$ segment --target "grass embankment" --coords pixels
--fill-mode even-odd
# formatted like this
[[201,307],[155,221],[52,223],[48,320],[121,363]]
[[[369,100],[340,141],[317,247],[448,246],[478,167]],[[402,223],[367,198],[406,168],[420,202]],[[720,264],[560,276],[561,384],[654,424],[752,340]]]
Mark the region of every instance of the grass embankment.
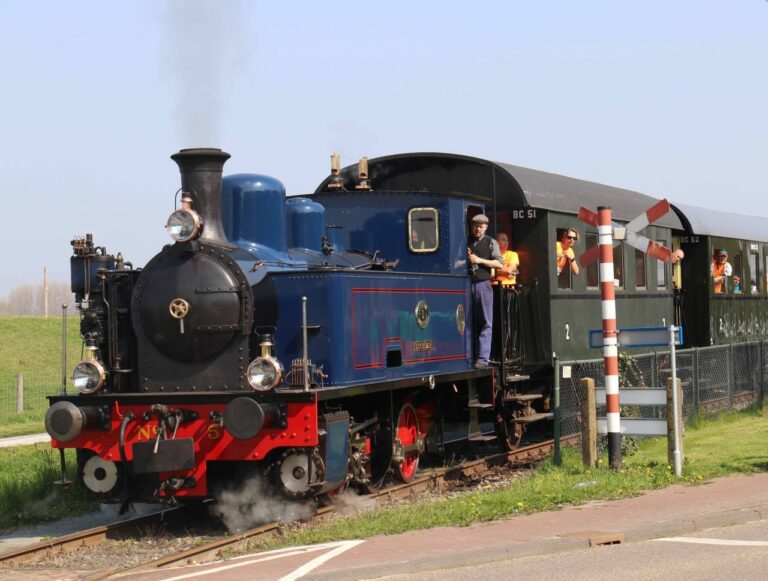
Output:
[[[61,317],[52,316],[47,319],[40,317],[0,317],[0,437],[19,435],[44,431],[42,419],[48,406],[46,396],[58,393],[61,385]],[[70,316],[67,321],[67,377],[71,372],[72,367],[81,359],[81,342],[79,332],[79,318]],[[17,376],[20,371],[24,373],[24,414],[16,414],[16,394]]]
[[[53,483],[61,478],[59,452],[50,448],[46,443],[40,445],[0,449],[0,530],[26,525],[96,509],[96,503],[86,499],[79,487],[73,485],[67,486],[58,486]],[[75,451],[66,450],[68,477],[72,481],[75,477]]]
[[736,413],[714,419],[700,420],[688,426],[685,441],[685,461],[682,478],[677,478],[668,464],[666,439],[644,440],[637,453],[624,459],[622,471],[613,471],[607,467],[604,457],[597,469],[584,469],[578,449],[565,449],[562,466],[555,466],[549,458],[530,474],[502,489],[467,493],[454,498],[441,499],[417,505],[395,506],[353,516],[337,518],[324,525],[295,532],[268,546],[300,545],[338,540],[364,538],[380,534],[392,534],[438,526],[462,526],[509,517],[520,514],[556,509],[565,505],[580,504],[595,499],[614,499],[635,496],[646,490],[661,488],[675,483],[694,484],[720,476],[768,471],[768,410]]

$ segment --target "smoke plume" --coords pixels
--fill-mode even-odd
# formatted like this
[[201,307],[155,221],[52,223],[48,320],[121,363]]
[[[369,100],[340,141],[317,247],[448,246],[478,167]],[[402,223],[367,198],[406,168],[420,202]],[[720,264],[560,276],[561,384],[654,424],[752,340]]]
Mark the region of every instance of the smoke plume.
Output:
[[242,32],[244,7],[242,0],[227,0],[216,2],[201,0],[173,0],[168,2],[166,18],[168,29],[166,60],[170,75],[174,82],[176,99],[174,112],[178,123],[183,147],[215,147],[220,145],[221,113],[227,105],[224,101],[226,81],[238,67],[245,55]]

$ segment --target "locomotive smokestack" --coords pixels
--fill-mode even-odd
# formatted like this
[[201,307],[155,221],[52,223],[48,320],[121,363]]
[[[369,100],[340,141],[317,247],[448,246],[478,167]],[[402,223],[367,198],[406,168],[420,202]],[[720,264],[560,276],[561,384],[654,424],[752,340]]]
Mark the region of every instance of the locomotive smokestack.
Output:
[[182,191],[192,194],[192,207],[203,219],[203,229],[199,241],[232,248],[224,232],[222,221],[221,201],[222,193],[222,175],[224,163],[231,157],[228,153],[216,148],[198,148],[194,149],[183,149],[170,157],[178,164],[180,170]]

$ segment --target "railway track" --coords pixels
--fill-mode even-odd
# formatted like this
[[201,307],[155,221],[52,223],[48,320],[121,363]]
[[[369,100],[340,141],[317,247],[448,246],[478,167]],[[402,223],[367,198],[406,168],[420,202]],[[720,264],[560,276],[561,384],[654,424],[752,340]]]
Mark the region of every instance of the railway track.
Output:
[[92,528],[32,544],[0,554],[0,565],[10,565],[21,564],[62,553],[78,550],[106,539],[120,539],[139,534],[159,522],[178,517],[195,507],[178,506],[170,508],[157,512],[105,525]]
[[[120,539],[135,536],[161,522],[176,519],[190,519],[189,512],[200,508],[193,506],[180,506],[152,514],[51,539],[5,553],[0,555],[0,566],[8,566],[26,563],[66,552],[78,550],[106,539]],[[553,450],[553,440],[522,447],[510,452],[496,454],[438,470],[407,483],[392,486],[374,493],[370,496],[381,503],[434,489],[439,489],[446,483],[470,477],[478,477],[492,468],[503,466],[524,466],[543,459]],[[285,524],[281,522],[273,522],[233,535],[134,566],[101,570],[88,577],[87,581],[99,581],[115,575],[144,570],[156,570],[173,565],[186,564],[218,556],[226,549],[244,541],[254,539],[275,531]],[[320,507],[314,514],[313,519],[335,511],[335,506]],[[563,445],[578,443],[578,434],[561,440]]]

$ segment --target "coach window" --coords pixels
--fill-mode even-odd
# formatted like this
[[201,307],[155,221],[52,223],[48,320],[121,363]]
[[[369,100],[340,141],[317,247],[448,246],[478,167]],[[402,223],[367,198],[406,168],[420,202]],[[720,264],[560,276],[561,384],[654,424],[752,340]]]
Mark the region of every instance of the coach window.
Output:
[[740,252],[733,254],[730,260],[732,267],[732,274],[730,284],[733,294],[742,294],[744,288],[742,256]]
[[624,275],[623,252],[624,244],[622,242],[613,248],[614,273],[615,285],[617,288],[624,289]]
[[422,208],[412,208],[408,214],[408,240],[409,248],[412,252],[419,253],[426,253],[435,252],[439,246],[438,211],[436,208]]
[[[657,280],[657,289],[667,289],[667,262],[660,260],[656,260]],[[658,244],[666,247],[666,240],[657,240]]]
[[757,294],[760,292],[758,287],[760,279],[759,264],[759,254],[756,252],[749,252],[749,268],[750,276],[749,285],[747,288],[751,294]]
[[578,264],[578,255],[576,249],[580,236],[577,230],[572,226],[565,228],[556,228],[556,234],[555,255],[556,259],[557,289],[573,289],[573,276],[581,273]]
[[768,255],[766,255],[765,258],[765,267],[764,271],[765,275],[765,292],[768,293]]
[[[586,267],[586,285],[588,289],[599,289],[599,260],[595,260]],[[595,233],[586,233],[585,238],[585,246],[587,251],[598,245],[598,235]]]
[[635,288],[638,290],[644,290],[647,288],[646,271],[646,254],[640,250],[634,249],[635,275]]

